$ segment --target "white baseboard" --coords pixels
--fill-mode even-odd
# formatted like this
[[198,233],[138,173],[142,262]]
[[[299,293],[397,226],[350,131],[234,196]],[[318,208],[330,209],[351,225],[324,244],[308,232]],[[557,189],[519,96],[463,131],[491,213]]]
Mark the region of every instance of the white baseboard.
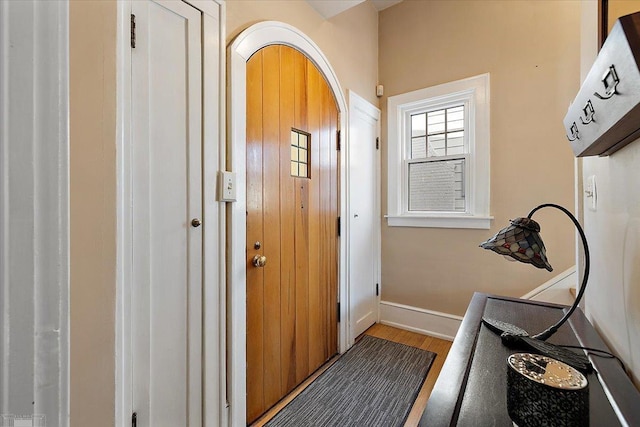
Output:
[[445,313],[438,312],[386,301],[380,301],[380,323],[398,328],[407,330],[443,339],[453,341],[454,338],[462,321],[462,317]]

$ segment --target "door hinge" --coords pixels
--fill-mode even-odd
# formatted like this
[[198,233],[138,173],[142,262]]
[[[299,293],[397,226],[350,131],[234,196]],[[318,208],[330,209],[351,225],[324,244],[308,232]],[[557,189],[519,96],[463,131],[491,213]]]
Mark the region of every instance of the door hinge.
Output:
[[131,48],[135,48],[136,46],[136,24],[135,15],[131,14],[130,18],[131,26],[131,33],[130,38]]
[[337,130],[336,146],[336,150],[339,151],[341,150],[341,131],[339,130]]
[[338,323],[342,320],[341,319],[340,302],[337,302],[337,321]]
[[378,151],[379,147],[379,137],[376,137],[376,148]]
[[341,217],[337,217],[337,236],[340,236],[341,234]]
[[134,412],[131,419],[132,421],[132,427],[137,427],[137,414],[138,413]]
[[380,284],[376,283],[376,296],[379,296],[379,285]]

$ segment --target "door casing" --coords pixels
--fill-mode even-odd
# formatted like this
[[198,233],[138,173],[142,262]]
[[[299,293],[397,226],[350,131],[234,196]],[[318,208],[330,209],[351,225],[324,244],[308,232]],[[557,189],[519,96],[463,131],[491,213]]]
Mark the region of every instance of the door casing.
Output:
[[[340,115],[339,125],[343,135],[340,156],[340,217],[346,219],[349,203],[346,168],[349,159],[348,155],[347,118],[348,111],[345,97],[336,75],[327,59],[315,43],[307,36],[294,27],[280,22],[266,21],[252,26],[237,36],[229,49],[228,61],[230,82],[229,103],[229,139],[227,164],[236,175],[237,202],[231,204],[228,214],[228,273],[227,277],[229,321],[227,335],[233,338],[228,340],[228,369],[227,376],[230,407],[229,425],[246,425],[246,236],[246,62],[255,52],[268,45],[281,44],[290,46],[300,51],[313,61],[326,79],[336,98]],[[349,311],[347,273],[348,247],[349,233],[347,221],[342,221],[339,255],[339,275],[340,324],[338,328],[340,353],[345,352],[354,340],[349,335],[347,320]]]

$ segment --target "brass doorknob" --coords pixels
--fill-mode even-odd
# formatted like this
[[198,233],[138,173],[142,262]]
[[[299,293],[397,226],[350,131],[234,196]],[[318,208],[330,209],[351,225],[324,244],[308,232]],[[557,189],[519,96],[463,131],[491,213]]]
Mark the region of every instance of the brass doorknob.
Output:
[[255,267],[264,267],[266,264],[267,260],[266,256],[262,255],[255,255],[252,261],[252,262]]
[[193,220],[192,218],[191,225],[194,227],[199,227],[202,223],[202,221],[198,218],[194,218]]

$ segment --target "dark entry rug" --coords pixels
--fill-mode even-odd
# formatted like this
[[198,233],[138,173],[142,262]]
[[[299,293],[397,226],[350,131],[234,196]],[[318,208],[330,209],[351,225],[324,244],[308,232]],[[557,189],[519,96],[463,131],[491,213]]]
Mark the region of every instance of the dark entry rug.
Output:
[[435,353],[369,336],[365,336],[265,425],[269,427],[367,426],[402,426],[406,419],[436,355]]

